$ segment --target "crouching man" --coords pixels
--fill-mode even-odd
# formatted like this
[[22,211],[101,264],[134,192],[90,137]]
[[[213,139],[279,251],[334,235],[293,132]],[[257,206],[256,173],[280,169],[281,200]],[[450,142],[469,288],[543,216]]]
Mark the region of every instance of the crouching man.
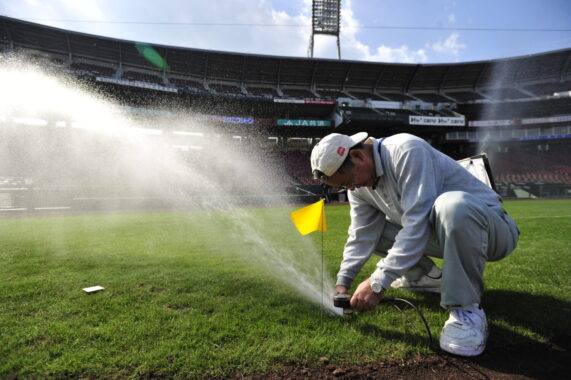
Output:
[[[520,234],[515,223],[502,208],[502,201],[499,195],[450,158],[433,148],[423,140],[410,134],[399,134],[381,139],[368,138],[367,133],[361,132],[351,136],[331,134],[322,139],[314,148],[311,155],[311,164],[314,177],[329,186],[348,189],[351,221],[336,286],[336,293],[347,293],[353,280],[368,259],[375,253],[383,257],[370,277],[358,285],[351,299],[351,306],[360,311],[372,310],[379,304],[386,289],[391,286],[413,290],[441,292],[441,305],[451,313],[441,332],[440,348],[455,355],[472,356],[481,354],[485,348],[488,332],[486,317],[480,304],[483,290],[483,275],[485,263],[502,259],[514,250]],[[438,269],[429,257],[443,258],[442,270]]]

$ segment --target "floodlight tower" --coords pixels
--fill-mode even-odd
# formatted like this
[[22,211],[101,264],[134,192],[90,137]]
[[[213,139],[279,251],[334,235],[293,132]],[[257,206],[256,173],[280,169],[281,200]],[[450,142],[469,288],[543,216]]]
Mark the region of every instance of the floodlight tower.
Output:
[[329,35],[337,37],[338,59],[341,59],[340,42],[339,36],[340,30],[340,18],[341,0],[313,0],[312,5],[312,31],[308,51],[308,56],[313,57],[314,37],[316,34]]

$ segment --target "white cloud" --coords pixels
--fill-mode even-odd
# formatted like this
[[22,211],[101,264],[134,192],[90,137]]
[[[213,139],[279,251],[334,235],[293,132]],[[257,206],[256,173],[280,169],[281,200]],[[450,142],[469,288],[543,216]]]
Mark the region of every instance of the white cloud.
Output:
[[448,17],[448,21],[451,23],[455,23],[456,21],[456,16],[453,14],[449,14]]
[[438,53],[449,55],[456,57],[458,57],[461,50],[466,48],[467,45],[460,42],[459,41],[460,34],[456,33],[452,33],[445,41],[440,40],[432,44],[431,46],[434,51]]
[[404,63],[419,63],[426,62],[428,58],[425,49],[411,50],[405,45],[398,47],[390,47],[383,45],[377,47],[374,54],[365,55],[364,60],[371,61],[393,62]]
[[[373,47],[366,44],[361,41],[358,34],[360,29],[361,24],[354,14],[351,0],[347,0],[343,2],[341,25],[341,47],[343,59],[358,60],[381,62],[414,63],[426,62],[428,58],[425,50],[421,48],[416,50],[410,48],[405,44],[395,47],[384,45]],[[322,37],[316,38],[315,51],[315,57],[337,58],[337,50],[335,38],[327,36]]]

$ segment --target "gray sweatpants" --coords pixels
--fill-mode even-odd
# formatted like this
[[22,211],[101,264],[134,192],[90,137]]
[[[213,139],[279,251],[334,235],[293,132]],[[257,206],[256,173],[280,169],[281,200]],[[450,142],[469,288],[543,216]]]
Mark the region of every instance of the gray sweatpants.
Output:
[[[483,275],[486,261],[496,261],[505,257],[515,249],[519,236],[519,232],[515,223],[501,207],[489,207],[478,199],[466,192],[455,191],[442,194],[436,199],[429,216],[429,221],[432,227],[433,235],[420,261],[405,274],[406,278],[412,281],[417,280],[431,269],[434,264],[429,257],[443,258],[441,296],[441,305],[446,308],[454,306],[465,306],[475,303],[480,303],[484,286]],[[378,255],[385,256],[394,243],[396,235],[402,227],[387,221],[375,251]]]

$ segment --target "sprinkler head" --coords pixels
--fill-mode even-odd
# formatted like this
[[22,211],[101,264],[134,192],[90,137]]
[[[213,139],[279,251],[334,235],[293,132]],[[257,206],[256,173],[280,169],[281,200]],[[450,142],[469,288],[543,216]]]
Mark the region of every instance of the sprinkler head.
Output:
[[335,307],[342,308],[344,314],[350,314],[352,313],[352,309],[350,303],[351,295],[347,294],[335,294],[333,298],[333,303]]

